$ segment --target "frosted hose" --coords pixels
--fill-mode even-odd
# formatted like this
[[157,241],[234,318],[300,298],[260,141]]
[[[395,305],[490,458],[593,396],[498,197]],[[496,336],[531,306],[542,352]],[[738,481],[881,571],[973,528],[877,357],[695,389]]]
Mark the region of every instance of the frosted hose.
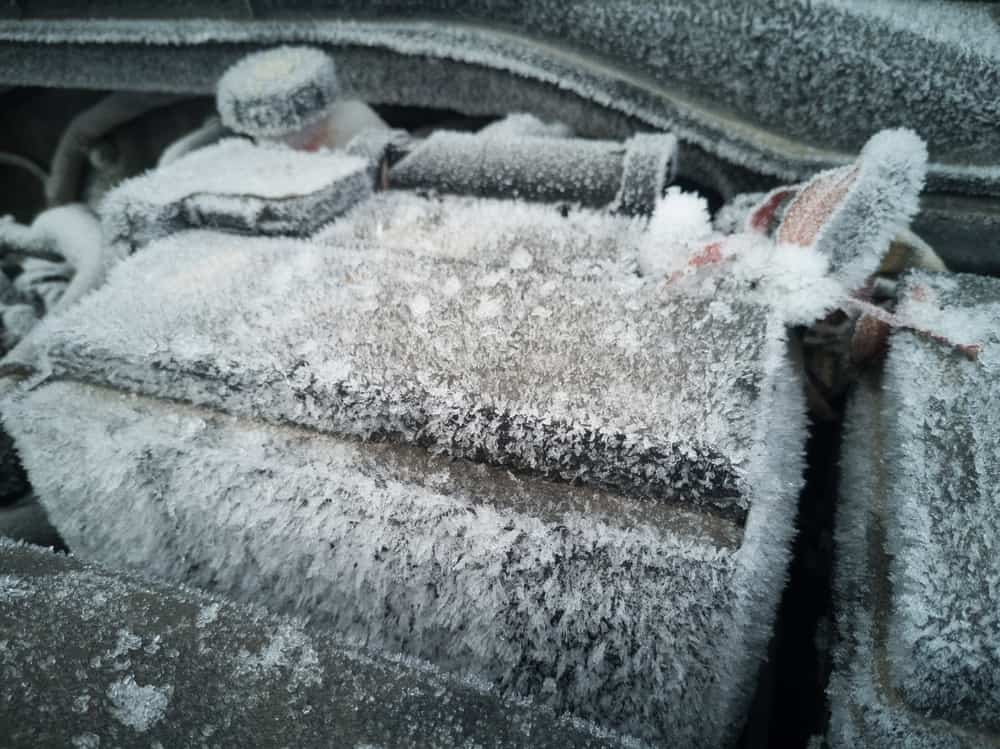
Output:
[[[98,218],[80,203],[50,209],[39,215],[31,227],[18,227],[19,239],[25,243],[22,247],[35,248],[45,248],[51,255],[42,259],[68,263],[74,270],[74,275],[59,300],[47,311],[47,315],[53,315],[67,308],[103,282],[110,263],[110,249],[105,246]],[[32,345],[34,329],[8,353],[4,360],[5,364],[26,360]],[[5,227],[10,230],[10,223]]]
[[659,133],[639,134],[624,142],[538,136],[489,135],[439,131],[414,147],[389,170],[389,187],[405,189],[432,189],[448,193],[494,197],[515,197],[544,202],[569,202],[595,208],[609,208],[627,214],[649,214],[674,176],[677,158],[677,142],[673,135]]
[[230,132],[217,117],[212,117],[199,128],[180,138],[165,149],[158,160],[158,166],[162,167],[175,161],[190,152],[216,142]]
[[89,149],[95,143],[119,126],[158,108],[189,98],[183,95],[118,92],[108,96],[91,108],[76,116],[63,134],[52,161],[51,171],[46,184],[46,198],[50,207],[77,201]]

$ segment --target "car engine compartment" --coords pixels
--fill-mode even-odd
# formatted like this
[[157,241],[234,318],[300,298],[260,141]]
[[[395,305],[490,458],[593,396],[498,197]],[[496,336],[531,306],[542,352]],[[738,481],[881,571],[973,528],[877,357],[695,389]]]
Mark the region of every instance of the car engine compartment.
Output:
[[[0,673],[4,674],[0,731],[15,746],[73,744],[433,746],[896,746],[993,746],[997,741],[1000,624],[992,595],[997,568],[996,345],[1000,337],[995,150],[919,110],[834,129],[807,111],[793,128],[766,111],[740,121],[720,104],[691,103],[705,73],[671,72],[690,86],[623,76],[617,89],[603,63],[542,42],[564,20],[536,9],[493,24],[494,8],[473,3],[454,25],[383,3],[399,17],[344,5],[318,23],[257,9],[251,19],[187,20],[118,9],[86,23],[37,3],[0,25],[0,54],[47,61],[35,71],[12,65],[0,125],[0,375],[0,537],[0,581]],[[887,24],[898,42],[910,22],[831,0],[812,10],[835,28]],[[921,55],[953,53],[948,28],[919,46]],[[585,20],[563,40],[599,46]],[[122,88],[110,85],[113,49],[121,53]],[[623,65],[634,57],[608,40],[604,53]],[[623,18],[643,18],[642,4],[622,3]],[[720,10],[718,33],[743,29]],[[71,49],[78,65],[50,73]],[[965,107],[967,125],[989,114]]]

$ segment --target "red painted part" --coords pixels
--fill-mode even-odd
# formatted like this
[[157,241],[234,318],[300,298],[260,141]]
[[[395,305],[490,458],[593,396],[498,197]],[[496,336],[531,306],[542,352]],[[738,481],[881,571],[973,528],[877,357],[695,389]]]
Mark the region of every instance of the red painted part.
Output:
[[721,243],[717,242],[708,245],[690,259],[688,265],[695,267],[702,267],[706,265],[722,261]]
[[775,191],[760,205],[751,212],[748,222],[748,228],[752,231],[767,236],[770,232],[777,212],[784,202],[795,194],[797,188],[788,188]]

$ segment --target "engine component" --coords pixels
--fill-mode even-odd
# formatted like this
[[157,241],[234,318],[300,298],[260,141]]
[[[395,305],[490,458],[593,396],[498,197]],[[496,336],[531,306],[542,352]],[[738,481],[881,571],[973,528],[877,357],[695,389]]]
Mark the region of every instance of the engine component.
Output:
[[304,47],[280,47],[248,56],[230,68],[220,79],[217,90],[217,106],[224,125],[237,132],[257,138],[283,137],[306,129],[326,117],[340,93],[334,60],[321,50]]
[[215,143],[233,133],[223,125],[219,118],[212,116],[201,127],[191,132],[169,145],[162,153],[156,166],[161,167],[169,164],[192,151]]
[[13,283],[6,281],[7,291],[0,295],[0,305],[3,309],[4,347],[5,353],[25,337],[41,316],[55,313],[68,307],[86,293],[100,285],[110,262],[106,252],[97,217],[84,206],[73,204],[50,209],[38,215],[30,227],[8,220],[0,220],[0,251],[5,257],[21,259],[20,271]]
[[429,189],[449,193],[501,197],[515,197],[546,202],[567,202],[590,207],[606,207],[628,214],[650,214],[676,172],[677,140],[670,134],[638,134],[624,143],[543,135],[528,135],[503,129],[487,129],[477,134],[438,131],[422,142],[413,144],[404,156],[389,169],[388,182],[392,188]]
[[293,147],[308,150],[346,145],[361,130],[388,127],[364,102],[342,100],[334,60],[323,51],[315,48],[285,46],[247,56],[231,67],[220,79],[217,89],[217,105],[224,125],[237,132],[259,139],[276,139]]
[[63,134],[52,160],[52,165],[46,188],[46,194],[49,205],[56,206],[74,202],[80,200],[84,171],[90,149],[103,137],[119,126],[147,112],[176,102],[188,97],[169,94],[116,93],[109,96],[76,117]]

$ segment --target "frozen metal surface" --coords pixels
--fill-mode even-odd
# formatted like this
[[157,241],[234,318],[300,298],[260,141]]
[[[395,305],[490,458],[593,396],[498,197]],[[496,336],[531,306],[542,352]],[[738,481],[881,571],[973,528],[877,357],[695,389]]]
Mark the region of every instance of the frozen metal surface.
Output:
[[622,142],[516,133],[494,126],[479,133],[438,131],[423,141],[413,144],[408,153],[389,170],[388,181],[392,188],[434,190],[438,192],[491,197],[503,197],[550,202],[562,201],[594,208],[604,207],[628,214],[650,214],[676,172],[677,140],[670,134],[641,134]]

